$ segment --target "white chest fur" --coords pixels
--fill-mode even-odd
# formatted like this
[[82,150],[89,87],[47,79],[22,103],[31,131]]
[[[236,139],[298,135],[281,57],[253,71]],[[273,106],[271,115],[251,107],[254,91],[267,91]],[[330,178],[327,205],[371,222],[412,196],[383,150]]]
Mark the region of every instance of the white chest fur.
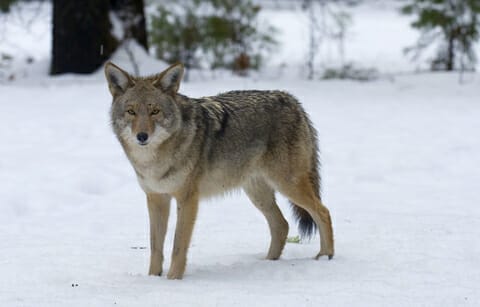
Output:
[[169,157],[162,158],[157,156],[156,152],[147,146],[135,146],[133,150],[128,154],[133,166],[136,171],[139,184],[146,193],[171,193],[176,191],[182,184],[186,178],[187,172],[185,169],[178,170],[174,169],[173,163]]

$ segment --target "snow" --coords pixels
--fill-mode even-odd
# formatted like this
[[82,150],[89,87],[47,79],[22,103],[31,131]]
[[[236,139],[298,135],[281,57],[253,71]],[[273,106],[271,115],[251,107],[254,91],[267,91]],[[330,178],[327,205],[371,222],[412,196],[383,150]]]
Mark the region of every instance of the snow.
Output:
[[[149,259],[149,229],[145,197],[109,125],[110,96],[101,70],[91,76],[46,77],[40,68],[40,59],[26,78],[0,84],[2,115],[0,141],[0,306],[294,306],[478,306],[480,302],[480,242],[480,196],[478,192],[480,156],[480,90],[478,74],[467,75],[465,84],[459,84],[457,74],[404,74],[368,83],[333,81],[308,81],[298,78],[293,63],[274,78],[259,74],[247,79],[223,75],[211,78],[201,78],[201,73],[182,85],[181,92],[192,97],[205,96],[232,89],[280,89],[290,91],[303,103],[319,132],[322,165],[323,197],[332,214],[336,244],[336,255],[333,260],[312,260],[319,248],[318,234],[312,241],[299,244],[288,243],[280,261],[264,261],[270,239],[265,219],[241,191],[202,202],[190,250],[185,278],[178,282],[147,275]],[[167,64],[149,58],[138,46],[132,45],[142,73],[153,73],[165,68]],[[166,243],[164,270],[168,269],[173,242],[175,213],[172,209]],[[298,234],[287,201],[279,195],[279,204],[290,225],[290,237]],[[124,52],[120,51],[113,56],[114,62],[132,72],[130,63]],[[39,45],[38,54],[49,54]]]
[[[379,69],[382,73],[390,73],[402,71],[411,71],[418,68],[425,68],[425,64],[412,62],[403,53],[403,49],[414,44],[418,37],[418,33],[409,26],[410,18],[400,15],[397,5],[392,4],[386,5],[382,3],[362,5],[346,10],[352,14],[352,25],[348,27],[345,42],[345,62],[351,62],[364,67],[371,67]],[[300,8],[285,10],[269,10],[261,11],[260,17],[279,29],[278,37],[281,44],[275,54],[269,61],[270,65],[286,64],[292,66],[304,65],[307,58],[309,39],[309,25],[308,14]],[[332,67],[340,66],[341,62],[338,47],[338,41],[325,37],[320,41],[316,59],[317,65]]]
[[[223,80],[187,83],[182,85],[182,93],[193,96],[210,95],[225,89],[280,88],[297,95],[311,115],[320,134],[324,198],[332,213],[336,240],[336,256],[332,261],[312,259],[318,249],[318,237],[302,244],[287,244],[282,259],[276,262],[263,260],[269,243],[268,228],[263,218],[242,193],[202,203],[189,256],[189,265],[183,282],[147,276],[148,256],[148,221],[144,195],[109,126],[108,112],[110,99],[105,83],[101,80],[60,82],[54,79],[46,85],[16,84],[1,86],[3,119],[0,134],[3,144],[0,148],[1,207],[0,226],[0,306],[117,305],[121,306],[171,304],[207,306],[222,305],[290,306],[296,304],[311,306],[318,304],[347,306],[356,305],[383,306],[426,305],[430,306],[479,305],[478,284],[480,280],[479,209],[478,181],[480,114],[478,79],[460,86],[455,75],[429,74],[397,77],[394,82],[382,81],[371,83],[335,82]],[[286,200],[278,201],[290,223],[290,236],[297,234]],[[166,244],[166,256],[171,252],[175,217],[173,212]]]

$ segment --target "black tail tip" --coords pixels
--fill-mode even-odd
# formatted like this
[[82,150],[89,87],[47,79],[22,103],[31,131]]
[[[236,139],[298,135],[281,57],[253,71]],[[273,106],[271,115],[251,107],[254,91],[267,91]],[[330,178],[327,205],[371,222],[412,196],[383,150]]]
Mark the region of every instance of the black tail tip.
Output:
[[304,239],[310,240],[314,235],[316,231],[317,227],[313,219],[309,213],[304,209],[292,203],[291,204],[293,209],[294,215],[295,218],[298,224],[298,228],[301,238]]

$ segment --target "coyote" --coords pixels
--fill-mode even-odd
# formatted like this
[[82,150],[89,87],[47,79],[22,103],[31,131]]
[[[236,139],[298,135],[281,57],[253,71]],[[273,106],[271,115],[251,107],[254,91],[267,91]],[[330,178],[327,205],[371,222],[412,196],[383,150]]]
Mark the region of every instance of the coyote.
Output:
[[106,78],[113,98],[111,109],[111,122],[113,130],[135,171],[139,184],[146,194],[150,225],[150,241],[151,253],[149,275],[162,275],[163,248],[172,196],[177,200],[177,219],[171,263],[167,279],[181,279],[185,272],[187,253],[197,213],[199,199],[220,194],[240,186],[252,202],[265,215],[272,238],[266,259],[275,260],[279,258],[286,242],[289,226],[276,203],[274,193],[278,191],[290,200],[302,236],[311,236],[318,227],[320,234],[320,250],[315,259],[325,254],[330,260],[334,254],[333,233],[329,211],[322,203],[319,190],[320,182],[316,131],[300,103],[291,95],[281,91],[233,91],[209,97],[190,98],[177,92],[185,69],[181,63],[174,64],[160,74],[147,77],[134,77],[109,61],[105,67]]

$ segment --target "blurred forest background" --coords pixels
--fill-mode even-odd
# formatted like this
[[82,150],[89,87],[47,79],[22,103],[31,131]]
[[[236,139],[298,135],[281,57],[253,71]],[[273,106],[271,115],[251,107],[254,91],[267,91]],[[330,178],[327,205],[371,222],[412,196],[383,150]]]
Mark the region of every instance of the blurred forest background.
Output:
[[[297,10],[302,11],[306,20],[307,41],[292,41],[304,56],[305,78],[370,80],[378,77],[378,71],[376,67],[350,62],[345,56],[345,50],[349,48],[349,32],[353,23],[352,12],[358,6],[368,2],[389,3],[398,14],[409,16],[412,28],[418,31],[418,39],[403,49],[404,56],[420,63],[419,67],[434,71],[475,71],[477,60],[475,46],[479,39],[480,21],[480,0],[408,0],[386,1],[352,0],[182,0],[178,1],[130,0],[90,0],[78,1],[56,0],[47,1],[11,0],[0,0],[0,34],[10,15],[21,15],[26,3],[30,3],[30,10],[37,8],[39,12],[47,5],[51,6],[52,41],[49,74],[54,75],[69,73],[89,74],[97,70],[116,50],[123,49],[129,56],[135,74],[140,73],[132,46],[140,46],[151,55],[169,63],[181,61],[190,69],[230,70],[241,76],[247,76],[250,71],[260,69],[265,62],[280,46],[278,40],[279,29],[258,16],[266,8],[270,10]],[[12,49],[2,50],[2,41],[7,39],[4,34],[0,39],[0,72],[2,77],[12,79],[16,77],[14,72],[5,72],[16,56]],[[334,63],[322,58],[320,50],[327,41],[334,46],[338,60]],[[25,26],[34,19],[43,17],[30,12],[25,21]],[[376,42],[381,49],[383,42]],[[397,33],[391,33],[393,40]],[[32,56],[26,61],[34,61]],[[291,22],[286,18],[285,23]]]

